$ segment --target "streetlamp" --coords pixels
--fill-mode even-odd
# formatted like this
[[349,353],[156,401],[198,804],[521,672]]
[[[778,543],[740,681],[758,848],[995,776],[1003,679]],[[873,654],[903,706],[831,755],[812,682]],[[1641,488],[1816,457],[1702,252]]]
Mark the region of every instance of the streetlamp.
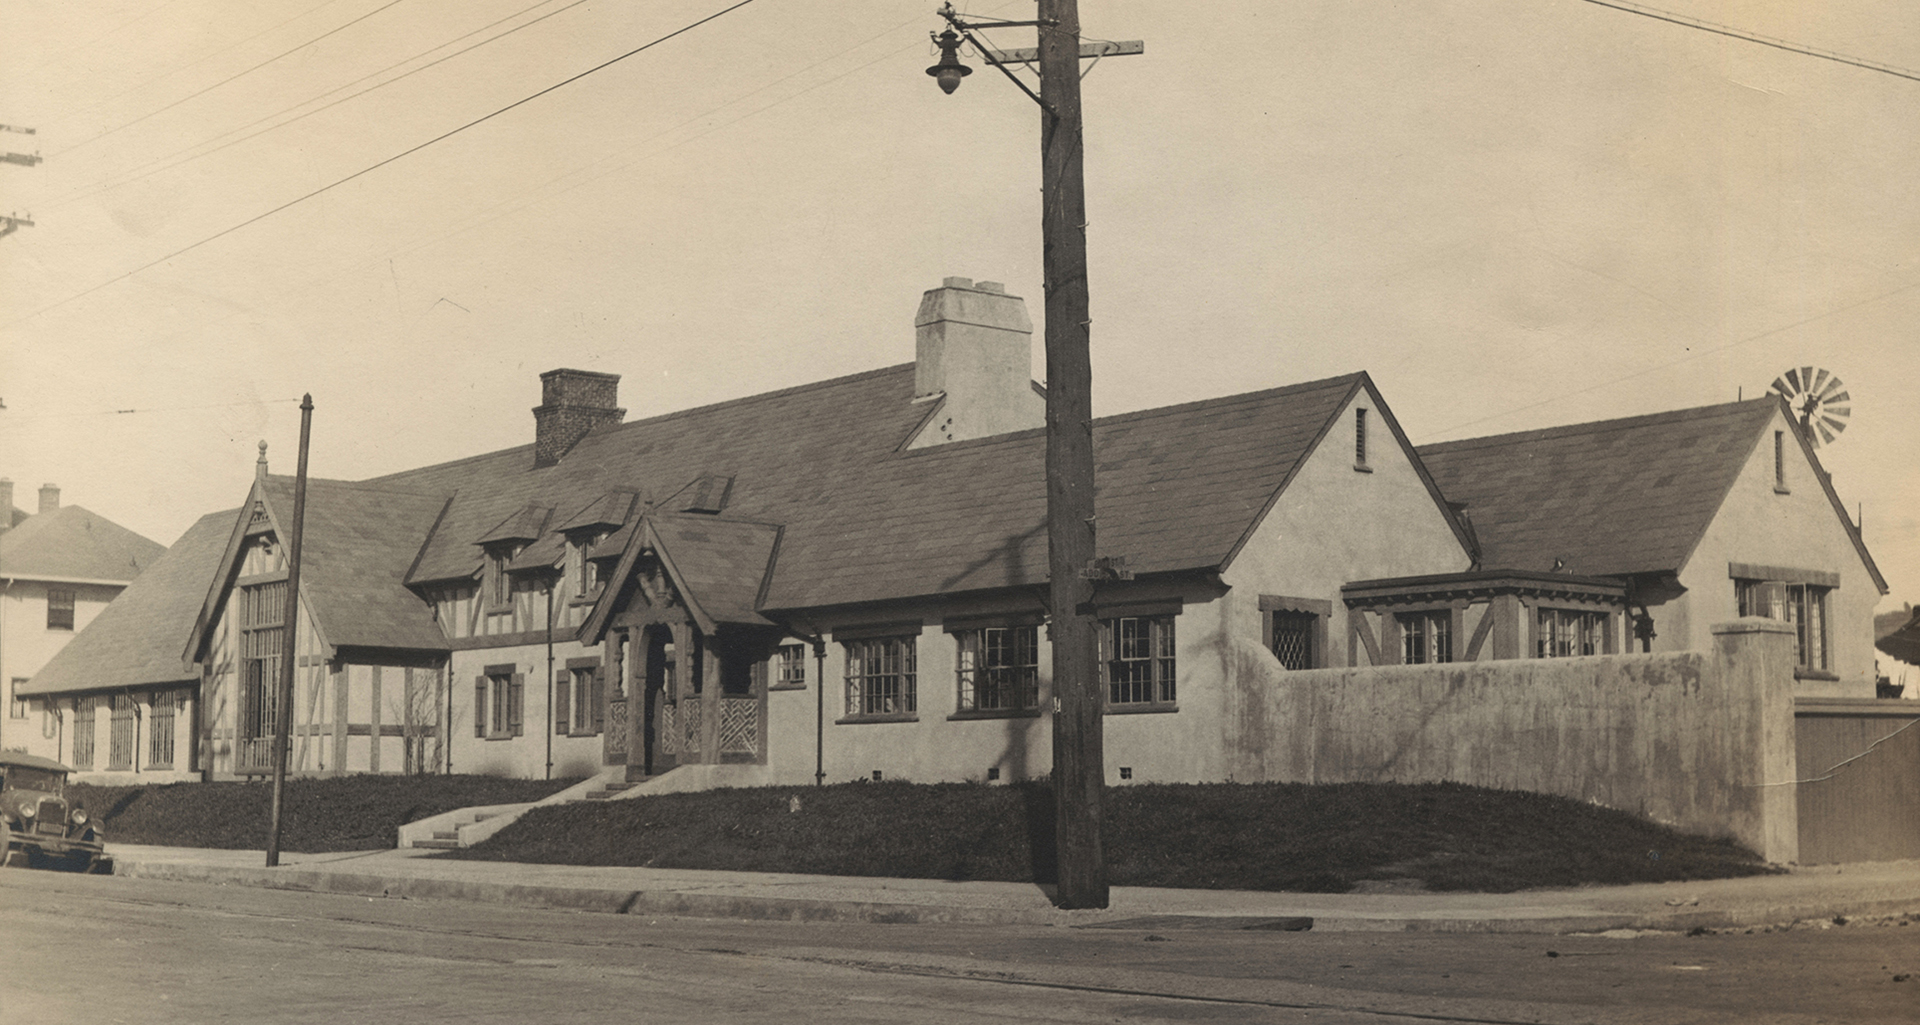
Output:
[[[1110,898],[1101,834],[1104,783],[1103,702],[1098,679],[1098,622],[1091,605],[1095,579],[1113,579],[1114,571],[1095,564],[1093,460],[1082,127],[1079,58],[1143,52],[1141,43],[1081,45],[1076,0],[1040,0],[1034,21],[963,20],[948,2],[938,12],[950,27],[934,37],[942,56],[927,72],[950,95],[970,72],[957,55],[963,38],[1040,105],[1042,111],[1043,245],[1045,308],[1047,521],[1049,544],[1049,596],[1053,702],[1053,784],[1056,798],[1057,902],[1067,908],[1105,908]],[[984,45],[973,35],[976,29],[1035,26],[1040,46],[1034,51],[999,51]],[[1034,62],[1042,80],[1038,95],[1005,65]]]

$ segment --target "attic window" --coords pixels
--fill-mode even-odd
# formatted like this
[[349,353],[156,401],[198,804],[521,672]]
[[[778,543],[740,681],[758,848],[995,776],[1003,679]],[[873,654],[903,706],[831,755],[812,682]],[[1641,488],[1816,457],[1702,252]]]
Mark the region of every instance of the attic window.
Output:
[[1368,462],[1367,444],[1368,440],[1368,410],[1363,407],[1355,409],[1354,428],[1355,460],[1354,469],[1359,472],[1372,472]]
[[490,606],[506,605],[511,599],[511,583],[507,568],[515,552],[513,546],[494,546],[487,549],[483,591]]
[[1781,494],[1786,494],[1790,493],[1785,480],[1785,464],[1784,431],[1775,431],[1773,437],[1774,471],[1774,492]]

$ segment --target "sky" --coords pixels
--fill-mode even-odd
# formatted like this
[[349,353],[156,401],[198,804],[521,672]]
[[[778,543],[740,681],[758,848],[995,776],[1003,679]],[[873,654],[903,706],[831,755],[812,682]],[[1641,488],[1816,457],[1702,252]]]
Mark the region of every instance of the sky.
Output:
[[[539,372],[564,366],[619,374],[628,420],[910,361],[919,295],[949,275],[1000,281],[1027,300],[1040,339],[1039,110],[1014,85],[983,65],[950,97],[928,80],[935,0],[756,0],[652,46],[738,0],[253,0],[12,0],[0,49],[0,125],[0,153],[39,154],[40,164],[0,163],[0,209],[34,222],[0,238],[0,470],[30,511],[40,485],[162,543],[246,496],[262,439],[274,473],[294,471],[302,393],[314,396],[310,473],[354,480],[531,442]],[[1920,344],[1919,81],[1577,0],[1211,1],[1081,0],[1085,37],[1145,40],[1145,53],[1092,63],[1083,80],[1095,412],[1101,416],[1367,370],[1415,444],[1726,402],[1759,394],[1787,367],[1819,366],[1843,378],[1852,397],[1849,429],[1819,454],[1892,587],[1883,609],[1920,598]],[[1920,6],[1888,0],[1659,0],[1658,10],[1898,69],[1920,69]],[[1033,18],[1032,0],[970,0],[976,17]],[[998,47],[1033,46],[1031,28],[988,33]]]

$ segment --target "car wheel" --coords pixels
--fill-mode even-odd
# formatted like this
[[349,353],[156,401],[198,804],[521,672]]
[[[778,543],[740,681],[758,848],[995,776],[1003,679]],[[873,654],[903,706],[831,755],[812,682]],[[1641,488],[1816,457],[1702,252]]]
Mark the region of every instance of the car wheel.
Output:
[[7,866],[13,861],[13,852],[11,844],[11,828],[5,821],[0,821],[0,869]]

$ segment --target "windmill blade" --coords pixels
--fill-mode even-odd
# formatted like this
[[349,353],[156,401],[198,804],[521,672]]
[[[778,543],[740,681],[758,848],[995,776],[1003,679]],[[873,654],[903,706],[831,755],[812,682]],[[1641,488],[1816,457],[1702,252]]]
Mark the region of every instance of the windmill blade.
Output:
[[1801,379],[1797,370],[1789,368],[1784,375],[1789,385],[1789,389],[1782,393],[1791,397],[1798,394],[1802,390]]
[[1832,416],[1822,415],[1821,422],[1825,425],[1831,428],[1833,433],[1837,435],[1843,431],[1846,427],[1845,421]]
[[1817,429],[1821,437],[1822,443],[1830,443],[1834,440],[1835,434],[1827,428],[1825,424],[1816,422],[1813,426]]
[[1782,377],[1776,377],[1770,387],[1776,393],[1786,397],[1791,398],[1792,394],[1790,390],[1790,386],[1786,384]]
[[1829,377],[1829,372],[1823,369],[1816,369],[1816,375],[1812,382],[1808,386],[1808,391],[1817,394],[1823,393],[1825,385]]
[[1841,380],[1836,376],[1832,376],[1826,385],[1818,390],[1823,402],[1840,401],[1841,399],[1833,394],[1843,387]]

